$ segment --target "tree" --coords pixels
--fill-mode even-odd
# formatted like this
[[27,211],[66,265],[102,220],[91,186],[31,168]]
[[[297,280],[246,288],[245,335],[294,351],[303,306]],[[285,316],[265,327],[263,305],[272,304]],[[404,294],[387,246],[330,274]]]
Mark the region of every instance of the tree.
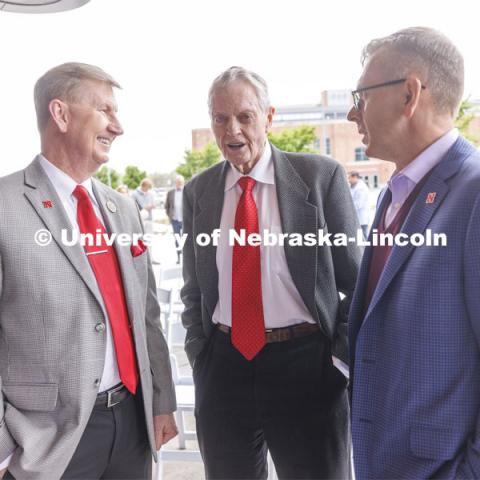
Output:
[[289,152],[302,152],[313,153],[317,151],[313,148],[313,144],[316,139],[315,130],[314,126],[303,125],[298,127],[285,129],[278,133],[269,132],[268,137],[271,143],[280,149]]
[[221,156],[220,151],[216,145],[212,141],[200,150],[185,150],[184,163],[177,167],[176,171],[180,174],[184,176],[187,181],[191,179],[196,174],[219,162]]
[[112,188],[117,188],[120,183],[120,177],[119,173],[105,165],[94,175],[98,180],[106,185],[110,186]]
[[472,105],[469,101],[469,97],[468,99],[463,100],[460,106],[458,115],[455,123],[461,134],[463,136],[469,140],[475,145],[480,146],[480,136],[476,135],[469,132],[469,127],[471,123],[475,117],[475,115],[472,111]]
[[147,177],[147,172],[139,169],[138,167],[130,165],[126,167],[125,172],[123,176],[123,183],[129,187],[132,190],[138,187],[141,181],[142,180]]

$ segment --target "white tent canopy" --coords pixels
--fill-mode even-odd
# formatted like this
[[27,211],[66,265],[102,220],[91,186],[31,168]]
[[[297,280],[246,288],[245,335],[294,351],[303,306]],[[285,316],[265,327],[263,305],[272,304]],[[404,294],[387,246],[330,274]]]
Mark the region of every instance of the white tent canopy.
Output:
[[86,4],[89,0],[4,0],[0,0],[0,12],[4,11],[26,13],[50,13],[68,10],[76,8]]

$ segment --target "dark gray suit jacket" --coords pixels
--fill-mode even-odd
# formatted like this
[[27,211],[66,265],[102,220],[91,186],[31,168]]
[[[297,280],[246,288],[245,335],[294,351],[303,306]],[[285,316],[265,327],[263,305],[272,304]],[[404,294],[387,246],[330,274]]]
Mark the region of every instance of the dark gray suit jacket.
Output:
[[175,189],[172,189],[167,192],[165,207],[166,213],[170,221],[171,221],[174,215],[175,203]]
[[[216,265],[216,246],[201,247],[194,240],[199,233],[211,234],[213,230],[219,228],[224,197],[225,177],[229,167],[228,162],[221,162],[195,177],[184,187],[183,213],[184,233],[188,234],[184,249],[184,286],[181,293],[185,308],[181,319],[187,331],[185,348],[189,359],[192,364],[205,345],[213,329],[212,316],[218,300],[218,273]],[[337,162],[329,158],[311,154],[284,153],[272,146],[276,188],[283,233],[317,233],[319,229],[331,233],[345,233],[350,237],[355,235],[358,224],[344,170]],[[346,324],[348,307],[355,284],[361,253],[359,247],[352,243],[345,247],[309,246],[284,246],[289,271],[298,291],[310,313],[318,323],[323,333],[332,343],[335,355],[347,362]],[[346,297],[340,302],[339,291]]]

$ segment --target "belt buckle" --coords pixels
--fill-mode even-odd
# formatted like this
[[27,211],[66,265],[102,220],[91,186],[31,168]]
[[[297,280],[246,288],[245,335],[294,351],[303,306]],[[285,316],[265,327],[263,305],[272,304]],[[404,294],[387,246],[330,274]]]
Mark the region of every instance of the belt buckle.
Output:
[[111,408],[121,402],[119,401],[114,401],[112,400],[113,394],[117,393],[119,391],[123,388],[123,385],[118,386],[118,387],[111,390],[107,392],[107,408]]

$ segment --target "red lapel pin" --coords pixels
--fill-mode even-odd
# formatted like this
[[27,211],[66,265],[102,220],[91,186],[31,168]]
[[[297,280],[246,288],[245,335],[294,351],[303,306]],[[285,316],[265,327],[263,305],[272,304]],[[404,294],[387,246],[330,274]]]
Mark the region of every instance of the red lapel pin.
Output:
[[44,208],[53,208],[53,202],[50,200],[46,200],[42,201],[42,203]]
[[426,204],[433,204],[435,200],[436,196],[436,192],[429,192],[426,199]]

